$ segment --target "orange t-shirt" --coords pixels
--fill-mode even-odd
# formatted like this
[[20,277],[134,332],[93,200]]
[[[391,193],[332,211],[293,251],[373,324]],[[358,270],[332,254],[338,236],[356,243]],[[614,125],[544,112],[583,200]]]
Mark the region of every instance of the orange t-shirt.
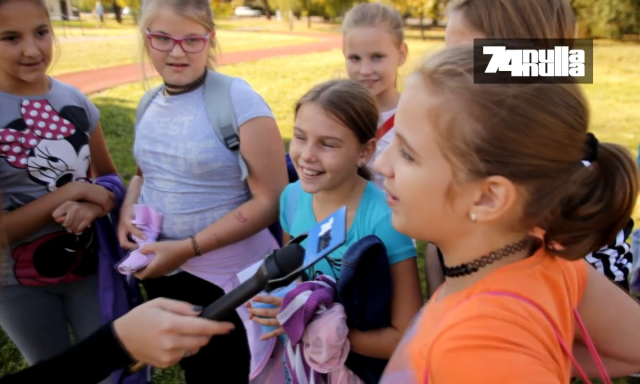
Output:
[[561,348],[553,328],[543,313],[530,304],[513,297],[490,295],[492,291],[507,292],[525,297],[539,306],[553,322],[569,349],[573,345],[574,333],[573,308],[578,306],[587,283],[587,266],[583,260],[572,262],[548,255],[542,250],[528,258],[500,268],[467,289],[438,300],[440,289],[418,315],[396,350],[385,371],[381,384],[412,383],[425,383],[425,373],[429,372],[428,384],[565,383],[570,381],[571,361]]

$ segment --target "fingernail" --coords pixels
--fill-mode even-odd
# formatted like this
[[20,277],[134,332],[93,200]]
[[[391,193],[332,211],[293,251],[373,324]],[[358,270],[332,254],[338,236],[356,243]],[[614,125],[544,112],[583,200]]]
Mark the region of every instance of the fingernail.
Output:
[[199,312],[203,310],[203,306],[194,306],[193,309],[194,312]]

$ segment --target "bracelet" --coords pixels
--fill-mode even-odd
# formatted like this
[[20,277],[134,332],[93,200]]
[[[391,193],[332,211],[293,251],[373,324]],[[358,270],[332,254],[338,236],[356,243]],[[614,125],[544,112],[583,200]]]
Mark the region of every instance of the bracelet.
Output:
[[196,257],[201,256],[201,252],[198,244],[195,238],[196,237],[192,235],[190,237],[193,249],[194,249],[195,255]]

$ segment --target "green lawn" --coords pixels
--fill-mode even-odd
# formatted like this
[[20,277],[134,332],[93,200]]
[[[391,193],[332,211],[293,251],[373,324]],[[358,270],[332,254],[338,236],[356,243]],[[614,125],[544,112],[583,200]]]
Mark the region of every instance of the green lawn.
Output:
[[[140,49],[141,45],[140,35],[135,34],[135,30],[129,29],[127,35],[121,36],[102,36],[81,38],[76,36],[68,38],[61,38],[55,56],[55,60],[50,70],[50,74],[55,75],[71,72],[96,69],[125,64],[139,63],[141,59]],[[222,30],[217,32],[218,44],[218,51],[222,53],[265,48],[308,43],[318,40],[312,37],[272,33],[261,33],[241,32]]]
[[[640,91],[640,78],[637,74],[637,64],[640,60],[640,45],[603,42],[598,42],[595,51],[595,83],[584,87],[592,107],[592,130],[603,140],[618,142],[624,145],[636,156],[640,136],[636,123],[640,120]],[[221,67],[220,71],[227,74],[243,77],[267,100],[277,119],[283,138],[288,141],[292,135],[293,107],[296,100],[316,83],[340,76],[345,76],[343,58],[339,49],[334,51],[304,55],[294,58],[284,57]],[[136,104],[143,93],[141,84],[135,83],[114,88],[90,97],[101,111],[101,119],[111,154],[119,170],[127,180],[135,173],[135,164],[132,156],[133,126]],[[418,40],[419,32],[412,31],[409,35],[410,58],[401,71],[402,77],[413,69],[421,56],[442,47],[443,42],[434,38],[438,32],[430,32],[427,41]],[[15,350],[6,340],[0,339],[0,372],[8,372],[24,366]],[[164,384],[183,383],[179,370],[174,368],[157,372],[154,382]],[[636,383],[640,381],[620,379],[617,384]],[[419,258],[421,275],[423,262]],[[424,253],[421,243],[419,255]],[[634,219],[640,219],[637,213]]]

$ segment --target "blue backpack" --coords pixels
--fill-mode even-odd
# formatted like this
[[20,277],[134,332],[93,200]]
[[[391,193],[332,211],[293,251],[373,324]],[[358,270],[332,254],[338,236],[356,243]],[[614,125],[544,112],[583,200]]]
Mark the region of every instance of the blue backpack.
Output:
[[[220,139],[228,149],[236,154],[242,174],[242,181],[248,176],[248,169],[244,159],[240,152],[240,145],[239,128],[236,119],[230,93],[230,88],[234,78],[212,70],[208,70],[204,85],[205,105],[208,117],[216,133]],[[162,90],[163,85],[158,85],[145,93],[139,103],[136,112],[136,126],[138,125],[143,115],[156,95]],[[269,227],[272,234],[282,247],[282,229],[278,222]],[[285,158],[288,170],[289,178],[290,182],[296,181],[298,178],[288,153]]]

